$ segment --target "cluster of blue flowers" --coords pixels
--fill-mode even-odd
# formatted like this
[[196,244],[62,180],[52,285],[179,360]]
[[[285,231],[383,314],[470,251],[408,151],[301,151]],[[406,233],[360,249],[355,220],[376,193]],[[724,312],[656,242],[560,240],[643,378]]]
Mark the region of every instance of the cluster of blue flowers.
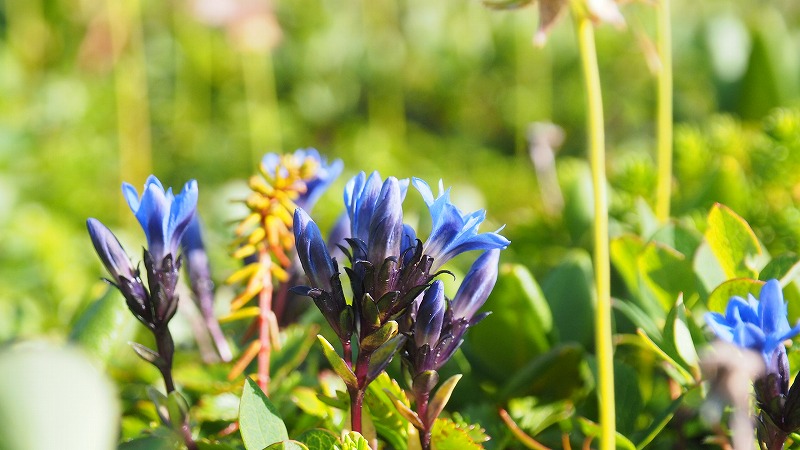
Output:
[[171,188],[166,190],[156,177],[150,176],[146,182],[141,197],[133,186],[124,182],[122,188],[125,199],[144,230],[148,246],[144,251],[143,260],[147,276],[147,286],[141,278],[138,267],[134,267],[129,257],[113,233],[97,219],[91,218],[87,220],[87,228],[96,251],[111,276],[109,282],[119,289],[125,298],[128,307],[135,317],[153,333],[158,347],[157,353],[138,345],[134,347],[140,355],[156,366],[162,372],[168,392],[174,391],[171,373],[174,345],[168,327],[169,322],[177,310],[178,305],[177,286],[181,261],[178,251],[183,236],[195,216],[198,194],[197,182],[193,180],[187,182],[178,196],[173,194]]
[[[295,211],[294,230],[298,255],[310,285],[293,288],[295,292],[312,298],[336,333],[343,347],[345,364],[352,372],[344,378],[352,398],[361,395],[368,384],[382,372],[395,353],[400,352],[413,380],[412,387],[419,403],[425,403],[438,378],[437,372],[461,344],[465,331],[486,315],[476,315],[495,284],[500,250],[508,246],[509,241],[497,232],[478,233],[478,228],[485,218],[484,210],[464,214],[450,201],[449,192],[440,187],[438,196],[434,197],[428,185],[420,179],[401,180],[391,177],[383,180],[376,171],[368,176],[362,171],[346,184],[344,199],[349,229],[342,243],[335,242],[350,261],[346,268],[354,298],[350,304],[345,300],[337,261],[332,258],[317,226],[301,207]],[[485,252],[475,261],[452,302],[445,297],[442,282],[435,280],[442,266],[455,256],[473,250]],[[423,244],[413,228],[403,222],[402,204],[410,184],[414,185],[429,208],[432,222],[431,232]],[[356,360],[352,360],[351,348],[354,338],[359,350]],[[421,431],[429,435],[433,420],[426,420]],[[360,425],[354,416],[353,427],[359,429]]]

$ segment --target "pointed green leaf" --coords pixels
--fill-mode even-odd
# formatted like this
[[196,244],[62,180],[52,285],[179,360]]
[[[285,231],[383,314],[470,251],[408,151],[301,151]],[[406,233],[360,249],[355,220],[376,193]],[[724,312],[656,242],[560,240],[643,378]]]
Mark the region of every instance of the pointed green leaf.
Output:
[[286,427],[277,410],[257,384],[251,378],[246,378],[240,405],[239,424],[242,439],[247,450],[261,450],[277,442],[288,440],[288,433]]
[[535,395],[546,401],[552,401],[570,398],[578,391],[582,390],[589,382],[584,360],[585,352],[580,345],[573,343],[558,345],[550,351],[534,359],[521,369],[508,375],[506,381],[497,394],[498,399],[502,401],[515,397],[527,395]]
[[746,221],[726,206],[716,203],[708,215],[708,226],[705,237],[710,246],[712,252],[720,263],[727,278],[756,278],[757,272],[750,265],[751,258],[762,254],[761,247],[754,233]]
[[447,379],[439,388],[434,396],[430,401],[426,419],[429,423],[436,419],[444,409],[452,394],[458,382],[462,378],[462,374],[456,374]]
[[395,400],[408,407],[409,402],[405,393],[398,383],[384,372],[368,385],[364,401],[379,436],[394,448],[403,448],[408,440],[408,420],[402,416],[394,404]]
[[334,370],[348,386],[355,387],[359,384],[355,375],[345,362],[336,352],[330,343],[321,335],[316,335],[322,347],[324,355],[331,365]]
[[800,271],[800,259],[797,255],[791,254],[783,254],[770,260],[759,274],[758,279],[762,281],[767,281],[771,279],[778,279],[783,287],[796,277]]
[[411,410],[409,406],[398,398],[392,393],[387,391],[387,396],[392,400],[393,404],[400,415],[412,424],[415,428],[420,429],[425,428],[419,416],[415,412]]
[[157,352],[141,344],[134,342],[129,342],[129,344],[140,358],[152,364],[157,367],[164,364],[163,360]]
[[670,404],[652,423],[645,431],[643,436],[636,445],[636,450],[642,450],[653,441],[669,422],[683,402],[686,395],[686,393],[680,395],[677,399],[673,400]]
[[372,380],[379,376],[382,373],[393,357],[406,340],[405,336],[401,334],[397,334],[374,352],[371,357],[368,367],[367,379]]
[[177,391],[172,391],[167,397],[166,404],[169,415],[170,423],[172,427],[176,432],[180,432],[184,423],[188,422],[189,406],[185,398]]
[[387,342],[390,339],[397,335],[398,329],[398,324],[394,321],[389,321],[377,330],[363,339],[360,343],[360,348],[364,351],[368,352],[376,349]]

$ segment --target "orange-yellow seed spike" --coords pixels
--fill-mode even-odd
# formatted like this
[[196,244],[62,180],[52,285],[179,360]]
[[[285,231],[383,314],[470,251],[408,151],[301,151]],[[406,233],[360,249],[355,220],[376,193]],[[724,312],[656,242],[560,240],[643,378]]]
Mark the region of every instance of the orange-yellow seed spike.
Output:
[[238,360],[231,369],[227,377],[230,382],[240,376],[246,368],[259,352],[260,348],[260,341],[256,340],[251,343],[242,354]]

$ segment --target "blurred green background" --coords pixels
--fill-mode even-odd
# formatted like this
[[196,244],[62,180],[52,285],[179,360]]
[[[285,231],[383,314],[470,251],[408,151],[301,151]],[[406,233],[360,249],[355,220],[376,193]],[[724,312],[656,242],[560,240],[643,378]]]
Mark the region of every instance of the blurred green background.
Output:
[[[329,226],[341,210],[341,186],[356,171],[380,170],[383,175],[416,176],[454,186],[453,196],[464,209],[488,208],[487,230],[506,224],[504,234],[514,242],[503,258],[527,265],[537,276],[545,273],[576,247],[589,247],[589,178],[585,161],[584,95],[571,22],[563,19],[543,49],[532,46],[537,10],[491,11],[478,1],[362,0],[225,1],[221,0],[3,0],[0,4],[0,343],[41,335],[63,340],[80,311],[101,294],[103,272],[84,229],[86,217],[97,217],[115,230],[135,260],[145,239],[119,193],[122,180],[140,187],[150,172],[175,188],[195,177],[202,191],[199,209],[208,226],[216,279],[221,282],[236,264],[227,255],[232,221],[242,217],[230,200],[243,197],[244,181],[254,172],[263,153],[313,146],[329,157],[344,159],[346,171],[316,209],[322,223]],[[701,214],[715,201],[724,201],[753,223],[767,247],[795,251],[800,241],[798,167],[800,115],[790,107],[800,105],[800,4],[794,1],[678,1],[673,2],[674,78],[676,134],[674,216]],[[605,103],[614,231],[635,225],[637,198],[652,203],[655,188],[654,143],[655,84],[652,69],[655,12],[651,4],[625,3],[626,29],[599,26],[597,36]],[[540,176],[555,174],[563,205],[546,194],[529,155],[527,137],[531,122],[556,122],[566,133],[554,167],[541,169]]]

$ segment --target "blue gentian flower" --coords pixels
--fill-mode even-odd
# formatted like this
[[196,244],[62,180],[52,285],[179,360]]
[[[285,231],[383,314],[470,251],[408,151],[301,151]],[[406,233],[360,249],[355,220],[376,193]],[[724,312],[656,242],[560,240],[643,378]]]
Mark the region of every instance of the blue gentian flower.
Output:
[[510,241],[498,233],[500,229],[494,232],[478,233],[478,227],[485,219],[485,210],[480,210],[464,215],[458,208],[451,203],[449,196],[449,189],[445,191],[440,180],[439,189],[439,196],[435,198],[428,184],[419,178],[413,178],[412,183],[420,193],[428,207],[432,218],[432,229],[430,235],[423,245],[423,252],[433,258],[434,262],[432,270],[436,270],[449,260],[459,254],[467,251],[476,250],[503,249],[509,245]]
[[331,258],[326,245],[316,224],[302,208],[296,208],[294,215],[293,228],[298,256],[305,273],[311,283],[312,287],[327,292],[332,292],[331,279],[336,273],[336,269]]
[[127,254],[113,233],[103,224],[98,220],[94,218],[89,218],[86,223],[91,240],[96,251],[102,262],[112,277],[115,284],[119,286],[121,278],[126,278],[132,280],[138,277],[138,272],[132,264]]
[[472,324],[473,319],[480,308],[486,301],[494,287],[497,280],[500,249],[493,249],[485,252],[474,262],[459,288],[451,303],[454,320],[462,319]]
[[198,196],[198,189],[196,180],[191,180],[185,184],[181,192],[176,197],[172,192],[171,188],[165,191],[161,183],[155,176],[151,175],[146,181],[141,198],[135,188],[127,183],[123,183],[122,188],[123,194],[133,212],[140,223],[145,233],[149,252],[158,264],[170,254],[175,260],[182,236],[195,213]]
[[[367,177],[365,173],[361,172],[349,180],[345,187],[344,194],[344,203],[350,221],[351,231],[351,237],[368,244],[373,215],[382,198],[385,198],[384,185],[388,183],[392,184],[396,183],[399,190],[401,203],[405,196],[409,183],[408,179],[398,180],[392,177],[383,182],[377,170]],[[392,204],[393,208],[400,209],[400,204]],[[390,213],[384,209],[384,214]]]
[[416,315],[413,333],[414,343],[417,348],[421,348],[425,345],[429,345],[429,349],[433,349],[438,342],[441,334],[447,305],[444,293],[443,283],[437,279],[425,292],[420,302]]
[[760,352],[764,357],[769,368],[774,354],[786,339],[790,339],[800,334],[800,322],[791,328],[787,318],[787,307],[778,281],[773,279],[766,282],[760,292],[758,301],[750,294],[747,300],[737,296],[730,298],[724,317],[721,313],[710,312],[705,315],[706,321],[716,335],[721,339],[739,346]]

